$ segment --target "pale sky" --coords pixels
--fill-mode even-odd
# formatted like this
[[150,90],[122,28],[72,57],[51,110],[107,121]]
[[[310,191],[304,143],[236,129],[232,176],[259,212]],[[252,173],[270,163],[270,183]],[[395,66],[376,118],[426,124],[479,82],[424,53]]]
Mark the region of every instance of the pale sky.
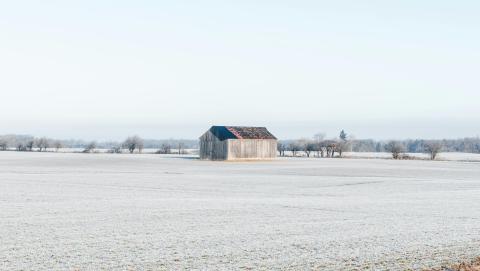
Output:
[[358,138],[453,138],[480,135],[480,1],[404,0],[352,1],[245,1],[113,1],[0,1],[0,134],[18,133],[61,138],[108,139],[118,140],[134,133],[147,138],[196,138],[212,125],[241,125],[266,126],[279,138],[310,137],[319,131],[333,138],[342,129]]

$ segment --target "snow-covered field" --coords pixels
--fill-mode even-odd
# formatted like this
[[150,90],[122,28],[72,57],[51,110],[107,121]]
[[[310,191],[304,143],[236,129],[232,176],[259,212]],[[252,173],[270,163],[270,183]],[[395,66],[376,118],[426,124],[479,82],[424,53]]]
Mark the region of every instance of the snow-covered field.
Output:
[[206,162],[187,157],[153,155],[0,152],[0,270],[237,270],[241,269],[268,270],[387,270],[419,269],[480,256],[480,163],[475,162],[368,159],[324,159],[284,158],[267,162]]

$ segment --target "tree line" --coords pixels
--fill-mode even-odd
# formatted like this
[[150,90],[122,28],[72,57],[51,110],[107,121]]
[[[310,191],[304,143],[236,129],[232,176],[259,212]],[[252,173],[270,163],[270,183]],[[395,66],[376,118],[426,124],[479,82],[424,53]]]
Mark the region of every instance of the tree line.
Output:
[[305,138],[297,140],[291,140],[279,141],[277,145],[277,150],[280,156],[285,156],[287,151],[291,153],[294,157],[301,152],[302,152],[308,157],[312,156],[324,158],[325,157],[335,157],[335,153],[339,157],[343,157],[343,153],[351,150],[351,140],[349,140],[348,136],[344,130],[342,130],[338,138],[334,139],[325,139],[325,134],[321,133],[317,134],[311,139],[307,139]]
[[[428,153],[431,159],[435,159],[440,152],[455,152],[480,153],[480,137],[473,137],[458,139],[428,140],[420,139],[399,140],[395,141],[366,139],[356,139],[342,130],[336,138],[327,139],[324,133],[318,133],[311,138],[305,138],[297,140],[280,140],[277,146],[279,155],[284,156],[288,155],[326,158],[337,157],[343,157],[345,152],[390,152],[394,159],[409,159],[407,153]],[[156,153],[163,154],[168,154],[173,152],[182,154],[186,153],[186,149],[198,149],[198,140],[191,140],[171,139],[165,140],[143,139],[138,136],[129,136],[123,142],[107,141],[101,142],[77,140],[60,140],[44,137],[35,137],[28,135],[0,135],[0,151],[12,150],[21,151],[58,151],[63,148],[71,148],[80,149],[86,153],[96,152],[100,149],[107,150],[108,153],[120,153],[124,152],[133,153],[141,153],[145,148],[156,149]]]
[[386,152],[391,153],[393,159],[410,159],[407,153],[424,153],[428,154],[430,159],[435,160],[440,152],[457,152],[480,153],[480,137],[458,139],[430,140],[419,139],[411,140],[381,140],[377,141],[371,139],[359,140],[349,136],[343,129],[337,138],[327,139],[324,133],[318,133],[309,139],[289,140],[282,140],[278,142],[277,149],[280,156],[286,156],[288,154],[294,157],[300,155],[308,157],[318,157],[322,158],[343,157],[344,152]]
[[186,149],[195,149],[198,145],[197,141],[191,140],[185,140],[171,139],[165,140],[143,139],[138,136],[128,136],[125,140],[120,142],[114,141],[101,142],[77,140],[60,140],[44,137],[35,137],[28,135],[4,135],[0,137],[0,151],[14,150],[17,151],[35,151],[40,152],[53,151],[57,152],[64,148],[82,149],[81,152],[86,153],[91,153],[96,152],[100,149],[104,149],[108,153],[120,153],[124,152],[133,153],[142,153],[145,148],[157,149],[156,153],[163,154],[169,154],[174,152],[178,154],[186,154]]
[[0,150],[5,151],[11,149],[18,151],[30,151],[37,150],[41,152],[43,151],[47,151],[48,148],[53,148],[57,151],[65,146],[63,144],[60,140],[51,139],[46,137],[36,138],[31,136],[13,135],[7,135],[3,136],[0,136]]

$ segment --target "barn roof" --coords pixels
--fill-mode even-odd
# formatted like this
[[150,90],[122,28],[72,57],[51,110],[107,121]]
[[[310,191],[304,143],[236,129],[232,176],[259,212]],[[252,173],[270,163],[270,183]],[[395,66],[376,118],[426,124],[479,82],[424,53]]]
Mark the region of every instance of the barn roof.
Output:
[[265,127],[255,127],[233,126],[213,126],[209,129],[211,133],[221,140],[230,139],[278,139],[274,135],[269,132]]

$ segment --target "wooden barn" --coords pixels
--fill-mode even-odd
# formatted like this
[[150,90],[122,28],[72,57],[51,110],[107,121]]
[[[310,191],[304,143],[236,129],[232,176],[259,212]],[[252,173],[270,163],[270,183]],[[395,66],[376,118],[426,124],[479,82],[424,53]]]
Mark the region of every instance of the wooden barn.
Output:
[[252,127],[230,126],[213,126],[200,137],[200,159],[217,160],[249,160],[274,159],[277,154],[277,138],[273,135],[264,127]]

